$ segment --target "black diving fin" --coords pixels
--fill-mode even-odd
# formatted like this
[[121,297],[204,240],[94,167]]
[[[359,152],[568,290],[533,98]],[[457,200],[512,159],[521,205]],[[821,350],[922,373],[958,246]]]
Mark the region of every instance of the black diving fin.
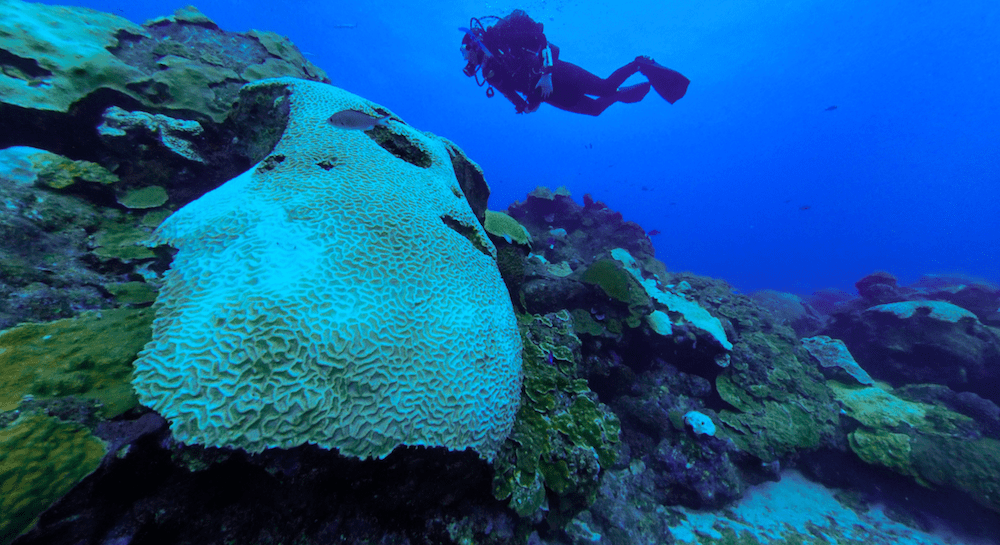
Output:
[[636,60],[639,62],[639,71],[647,77],[654,90],[664,99],[672,104],[684,96],[686,93],[690,80],[678,72],[663,66],[659,64],[647,57],[641,57]]

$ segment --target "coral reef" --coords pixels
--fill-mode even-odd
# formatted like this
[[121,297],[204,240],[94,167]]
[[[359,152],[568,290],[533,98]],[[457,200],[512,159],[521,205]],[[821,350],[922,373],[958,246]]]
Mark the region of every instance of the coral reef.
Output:
[[[413,129],[390,110],[335,88],[286,38],[263,31],[227,33],[191,6],[141,25],[89,10],[2,0],[0,9],[0,126],[0,172],[0,357],[0,540],[27,544],[277,543],[604,544],[935,541],[922,532],[943,522],[984,539],[1000,535],[1000,329],[1000,287],[975,278],[931,275],[907,286],[885,271],[858,280],[857,295],[827,290],[807,298],[768,290],[745,297],[720,280],[667,270],[644,230],[586,194],[578,204],[565,189],[538,188],[503,212],[486,210],[490,191],[482,169],[451,142]],[[325,121],[345,108],[386,119],[368,130],[343,130]],[[843,489],[834,493],[801,476]]]

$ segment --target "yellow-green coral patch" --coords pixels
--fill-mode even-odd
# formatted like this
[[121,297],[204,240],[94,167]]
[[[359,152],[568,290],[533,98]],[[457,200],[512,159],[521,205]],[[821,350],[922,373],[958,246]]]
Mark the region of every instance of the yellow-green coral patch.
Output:
[[491,210],[486,210],[485,215],[485,227],[486,231],[495,236],[523,246],[530,246],[532,239],[530,233],[518,222],[505,213]]
[[129,190],[118,197],[118,202],[127,208],[132,209],[142,209],[155,208],[161,206],[166,203],[168,199],[168,195],[165,189],[159,186],[151,186],[142,188]]
[[156,297],[156,290],[151,286],[144,282],[132,281],[134,282],[127,282],[108,284],[104,286],[111,294],[115,296],[116,300],[122,303],[133,304],[142,304],[154,302]]
[[95,234],[94,241],[96,247],[92,252],[102,258],[112,258],[124,260],[155,258],[155,252],[143,244],[149,237],[149,233],[141,229],[120,223],[107,223],[102,230]]
[[914,477],[922,484],[926,484],[912,466],[911,455],[910,437],[906,434],[894,433],[883,430],[871,430],[864,428],[860,428],[848,435],[851,448],[863,461],[870,464],[883,466],[893,470],[898,473]]
[[58,419],[38,414],[24,414],[10,426],[0,430],[0,544],[5,544],[29,528],[40,514],[81,480],[97,469],[106,451],[105,444],[90,434],[88,430],[78,424],[62,423]]
[[628,304],[643,290],[630,275],[613,260],[604,259],[595,262],[587,268],[582,277],[583,281],[599,286],[608,296],[621,302]]
[[104,416],[113,417],[136,405],[137,401],[130,384],[131,363],[151,336],[152,311],[148,309],[137,310],[115,309],[87,312],[75,318],[40,324],[24,324],[0,333],[0,374],[6,378],[0,385],[0,412],[14,409],[25,395],[43,398],[71,395],[98,399],[104,404]]
[[844,404],[847,414],[864,425],[873,428],[892,427],[904,422],[914,427],[920,427],[924,425],[924,420],[928,406],[920,403],[906,401],[890,393],[879,386],[848,385],[831,379],[827,384],[833,392],[836,399]]
[[107,185],[119,181],[117,176],[98,164],[86,161],[74,161],[58,155],[40,150],[28,156],[37,173],[37,183],[56,189],[62,189],[81,181]]

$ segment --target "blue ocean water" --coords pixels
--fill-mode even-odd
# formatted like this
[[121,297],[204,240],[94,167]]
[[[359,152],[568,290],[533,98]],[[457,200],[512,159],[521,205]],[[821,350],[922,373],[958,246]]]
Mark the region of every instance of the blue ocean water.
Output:
[[[452,139],[483,167],[494,192],[489,207],[502,210],[538,185],[566,186],[578,200],[587,192],[658,235],[654,239],[658,257],[670,268],[723,278],[742,291],[766,288],[805,293],[828,286],[851,290],[854,281],[875,270],[887,270],[907,283],[926,273],[963,273],[1000,281],[1000,4],[986,1],[860,0],[744,1],[638,1],[616,2],[548,0],[522,2],[410,1],[355,2],[202,0],[195,5],[227,31],[256,28],[285,34],[341,87],[386,106],[414,126]],[[501,95],[490,99],[462,71],[459,30],[473,16],[504,15],[519,7],[544,24],[547,38],[562,49],[562,57],[603,77],[642,53],[692,79],[688,95],[672,107],[651,92],[641,104],[615,104],[597,118],[563,112],[545,104],[537,113],[519,116]],[[136,22],[171,13],[183,5],[153,0],[58,1],[121,14]]]

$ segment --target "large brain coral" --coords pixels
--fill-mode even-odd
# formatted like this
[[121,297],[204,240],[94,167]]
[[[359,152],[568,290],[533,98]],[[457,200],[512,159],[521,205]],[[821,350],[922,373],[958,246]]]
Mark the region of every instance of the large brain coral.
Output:
[[251,451],[313,443],[356,457],[383,457],[400,445],[443,446],[453,450],[472,448],[490,460],[511,429],[518,406],[521,376],[521,343],[512,306],[496,264],[496,252],[469,205],[456,178],[451,156],[457,150],[444,140],[413,129],[396,118],[370,131],[340,129],[327,122],[330,115],[347,108],[373,114],[386,110],[336,87],[302,80],[278,79],[249,84],[240,99],[288,101],[288,121],[272,153],[250,170],[174,213],[154,233],[154,242],[179,249],[158,298],[153,338],[135,364],[134,384],[141,402],[167,417],[178,440],[206,445],[239,447]]

